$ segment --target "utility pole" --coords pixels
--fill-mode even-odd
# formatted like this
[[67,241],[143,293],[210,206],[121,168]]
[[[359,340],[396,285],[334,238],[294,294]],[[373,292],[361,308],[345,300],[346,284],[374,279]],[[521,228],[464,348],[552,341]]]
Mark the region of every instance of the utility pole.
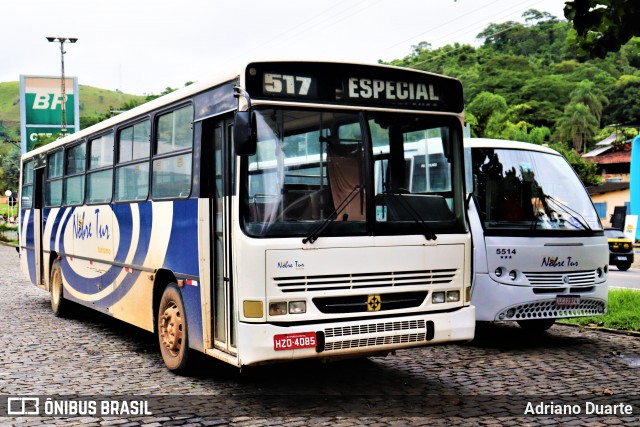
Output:
[[66,108],[66,89],[65,85],[66,83],[65,78],[64,55],[65,53],[64,48],[64,42],[77,43],[78,38],[56,37],[46,37],[49,42],[57,42],[60,44],[61,60],[61,127],[60,131],[61,137],[66,136],[67,131]]

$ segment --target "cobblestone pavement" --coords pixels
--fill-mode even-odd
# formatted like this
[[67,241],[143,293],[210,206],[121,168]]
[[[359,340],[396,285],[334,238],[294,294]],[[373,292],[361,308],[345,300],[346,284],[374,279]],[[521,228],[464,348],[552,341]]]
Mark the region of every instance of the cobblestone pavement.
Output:
[[[60,417],[0,417],[0,425],[26,426],[41,425],[107,425],[130,426],[192,425],[339,426],[470,425],[477,426],[564,425],[569,426],[640,425],[640,338],[556,325],[546,334],[526,337],[521,329],[507,324],[478,328],[476,341],[468,344],[440,346],[398,351],[395,356],[329,363],[309,362],[266,366],[239,371],[208,358],[200,360],[195,375],[188,377],[178,377],[164,369],[153,335],[94,312],[82,309],[72,319],[56,319],[50,311],[48,294],[27,282],[19,271],[17,254],[13,248],[0,246],[0,299],[3,309],[0,345],[0,409],[11,396],[39,396],[42,405],[47,396],[57,399],[73,396],[86,396],[92,399],[119,399],[138,396],[148,399],[152,415]],[[544,416],[526,413],[529,404],[533,413],[536,407],[555,413],[569,404],[580,410],[580,414]],[[617,409],[618,414],[603,416],[584,413],[595,408],[600,411]],[[619,403],[633,405],[633,415],[619,414]]]

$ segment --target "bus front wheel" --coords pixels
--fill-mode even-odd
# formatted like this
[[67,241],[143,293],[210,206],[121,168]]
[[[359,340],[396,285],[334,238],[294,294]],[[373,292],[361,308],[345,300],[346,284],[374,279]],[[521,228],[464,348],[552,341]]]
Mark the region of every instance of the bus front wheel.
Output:
[[56,317],[66,317],[69,313],[69,301],[65,300],[63,294],[63,286],[61,268],[58,259],[53,262],[50,274],[50,290],[51,294],[50,296],[51,306],[53,313]]
[[168,369],[177,373],[186,373],[189,356],[186,316],[180,290],[175,283],[171,283],[164,291],[159,305],[158,314],[158,336],[160,348],[163,360]]
[[531,320],[521,320],[517,322],[520,326],[522,328],[528,331],[533,332],[543,332],[549,329],[555,323],[555,319],[533,319]]

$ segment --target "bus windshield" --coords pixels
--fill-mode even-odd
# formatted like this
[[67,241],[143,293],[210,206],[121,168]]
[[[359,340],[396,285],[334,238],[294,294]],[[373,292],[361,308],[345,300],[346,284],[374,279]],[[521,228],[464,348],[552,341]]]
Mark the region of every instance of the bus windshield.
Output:
[[465,229],[455,208],[463,204],[455,201],[451,162],[452,140],[452,129],[460,124],[448,117],[397,113],[279,109],[256,109],[258,149],[256,153],[243,163],[243,220],[245,231],[251,236],[308,236],[321,226],[323,235],[398,234],[422,234],[433,238],[433,233]]
[[560,156],[548,153],[514,149],[472,148],[473,192],[480,218],[486,229],[528,229],[534,231],[579,231],[602,230],[598,216],[582,183],[565,159]]

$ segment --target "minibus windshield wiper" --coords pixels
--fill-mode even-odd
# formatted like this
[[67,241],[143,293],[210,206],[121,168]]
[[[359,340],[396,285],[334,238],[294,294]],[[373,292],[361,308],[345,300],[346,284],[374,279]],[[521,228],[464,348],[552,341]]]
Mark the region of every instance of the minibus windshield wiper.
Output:
[[403,207],[403,208],[420,228],[422,229],[424,237],[428,240],[437,240],[437,236],[433,232],[420,215],[408,201],[404,198],[403,193],[391,190],[386,193],[392,195],[395,199],[400,201],[399,205]]
[[[576,221],[585,230],[592,230],[585,218],[581,214],[567,206],[567,205],[549,195],[543,194],[542,197],[545,200],[548,207],[552,212],[559,210],[568,215]],[[575,226],[573,222],[570,223]],[[550,205],[553,204],[553,206]]]
[[326,218],[306,237],[302,241],[303,245],[308,242],[312,244],[316,241],[319,236],[328,226],[337,219],[339,214],[343,211],[356,196],[361,188],[361,185],[355,185],[349,194],[345,197],[334,211]]

